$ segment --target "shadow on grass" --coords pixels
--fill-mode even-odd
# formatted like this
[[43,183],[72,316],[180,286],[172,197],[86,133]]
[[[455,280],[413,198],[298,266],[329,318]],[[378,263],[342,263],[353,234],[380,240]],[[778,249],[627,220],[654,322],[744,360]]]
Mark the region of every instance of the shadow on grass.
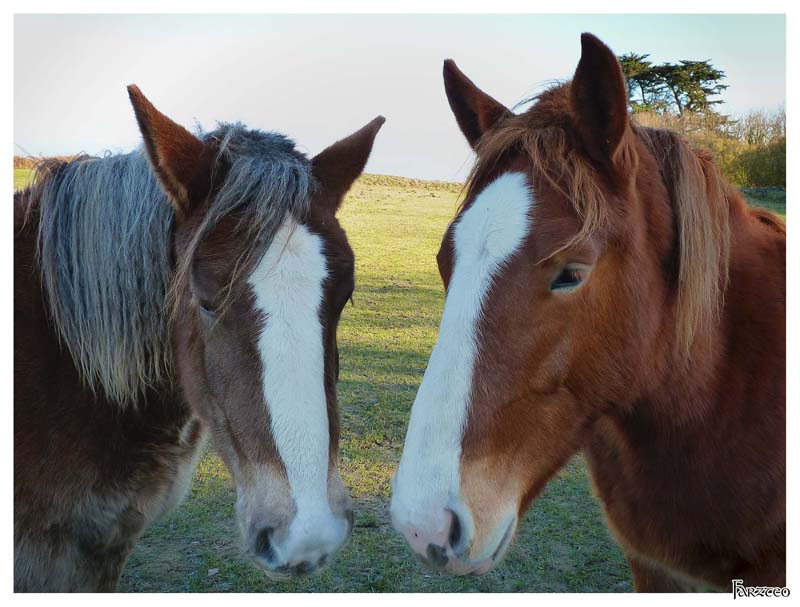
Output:
[[[125,591],[346,592],[561,592],[618,592],[631,590],[631,579],[624,557],[603,526],[598,505],[592,497],[582,460],[577,457],[556,476],[523,520],[515,543],[506,559],[490,574],[480,577],[454,577],[426,571],[411,555],[401,537],[390,526],[387,498],[368,496],[355,498],[355,527],[349,542],[328,569],[314,577],[283,583],[273,582],[253,567],[241,551],[233,510],[235,494],[226,472],[196,482],[186,503],[164,522],[147,532],[134,552],[124,572],[120,590]],[[215,455],[208,453],[199,467],[214,466]]]

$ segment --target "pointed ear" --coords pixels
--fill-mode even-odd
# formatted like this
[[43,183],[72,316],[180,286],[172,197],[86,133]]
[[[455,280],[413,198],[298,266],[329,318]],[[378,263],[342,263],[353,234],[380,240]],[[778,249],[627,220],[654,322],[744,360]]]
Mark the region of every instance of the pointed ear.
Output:
[[615,55],[605,44],[592,34],[584,33],[581,37],[582,54],[571,85],[571,99],[576,119],[578,132],[589,155],[592,159],[604,166],[613,167],[614,157],[628,125],[627,100],[625,81],[620,65]]
[[372,150],[375,137],[385,121],[384,116],[378,116],[368,124],[352,134],[328,147],[312,159],[312,171],[315,177],[322,187],[325,201],[332,206],[334,211],[338,209],[344,196],[358,176],[362,173]]
[[204,196],[209,192],[211,175],[214,162],[214,152],[200,140],[156,109],[136,85],[129,85],[127,89],[144,142],[146,152],[159,183],[181,216],[186,214],[192,201]]
[[485,132],[489,130],[502,118],[511,114],[510,110],[477,87],[474,83],[461,72],[453,60],[448,59],[444,61],[443,74],[445,90],[449,104],[460,129],[473,149]]

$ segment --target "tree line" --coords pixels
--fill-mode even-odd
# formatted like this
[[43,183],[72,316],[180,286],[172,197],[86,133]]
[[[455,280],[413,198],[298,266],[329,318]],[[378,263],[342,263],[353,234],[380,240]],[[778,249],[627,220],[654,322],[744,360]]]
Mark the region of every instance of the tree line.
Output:
[[630,52],[618,57],[627,81],[629,103],[637,121],[644,125],[668,128],[682,133],[696,145],[709,149],[716,157],[719,164],[730,180],[738,186],[785,186],[786,115],[783,107],[774,112],[754,111],[736,118],[719,112],[723,100],[719,96],[729,87],[724,82],[726,74],[709,60],[681,60],[677,62],[654,63],[649,55]]

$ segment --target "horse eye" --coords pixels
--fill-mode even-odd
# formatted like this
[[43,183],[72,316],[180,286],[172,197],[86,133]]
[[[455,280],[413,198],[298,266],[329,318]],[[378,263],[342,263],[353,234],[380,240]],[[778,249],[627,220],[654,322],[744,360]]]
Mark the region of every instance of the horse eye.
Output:
[[551,284],[549,288],[553,291],[570,291],[576,289],[585,279],[588,273],[585,269],[569,266],[565,266]]
[[211,318],[216,317],[216,311],[214,308],[212,303],[206,300],[198,300],[198,307],[201,313],[206,316]]

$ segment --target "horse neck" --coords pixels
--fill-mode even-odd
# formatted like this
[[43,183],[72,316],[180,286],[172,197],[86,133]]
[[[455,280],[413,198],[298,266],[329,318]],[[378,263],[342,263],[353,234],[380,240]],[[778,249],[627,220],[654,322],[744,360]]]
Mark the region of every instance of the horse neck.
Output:
[[[674,341],[667,340],[661,352],[652,358],[661,361],[658,370],[635,403],[625,409],[623,415],[645,416],[662,428],[694,426],[699,428],[718,425],[720,417],[751,411],[758,407],[775,408],[784,403],[785,333],[785,233],[780,222],[760,211],[752,211],[737,192],[730,201],[731,243],[727,286],[718,317],[699,327],[688,356],[679,349]],[[664,333],[669,334],[674,324],[674,317],[666,316]]]
[[37,241],[39,221],[38,209],[26,192],[14,192],[14,253],[15,275],[14,284],[15,310],[27,310],[33,317],[44,316],[45,306],[41,276],[37,260]]
[[[48,373],[47,364],[55,364],[59,373],[68,367],[73,369],[75,377],[81,379],[75,384],[83,386],[81,399],[65,399],[64,402],[82,402],[93,407],[96,401],[104,401],[101,405],[118,410],[120,404],[104,397],[103,390],[92,390],[83,381],[73,359],[63,344],[50,312],[47,293],[38,259],[38,247],[40,216],[39,209],[40,200],[32,190],[14,193],[14,263],[15,357],[36,360],[42,373]],[[124,407],[126,412],[151,411],[154,423],[172,423],[173,418],[183,419],[187,414],[188,408],[177,387],[177,378],[171,368],[169,374],[154,385],[146,387],[133,405]]]

